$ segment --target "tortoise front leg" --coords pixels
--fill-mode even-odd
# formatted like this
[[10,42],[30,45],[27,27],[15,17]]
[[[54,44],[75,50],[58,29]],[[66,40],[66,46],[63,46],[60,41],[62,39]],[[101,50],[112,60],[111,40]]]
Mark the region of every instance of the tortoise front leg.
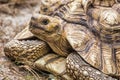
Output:
[[28,39],[24,40],[17,40],[15,39],[11,41],[6,44],[4,48],[5,55],[9,57],[11,59],[17,61],[15,62],[20,62],[20,63],[28,65],[26,62],[30,61],[28,62],[34,62],[35,61],[42,56],[48,53],[50,50],[49,46],[44,42],[36,39],[34,39],[26,40]]
[[72,77],[76,80],[116,80],[118,79],[112,78],[112,77],[105,74],[95,68],[94,68],[83,60],[80,56],[79,54],[75,53],[71,53],[67,58],[66,69],[67,67],[67,73],[68,73],[72,76],[74,76]]
[[72,80],[66,73],[66,66],[65,68],[66,62],[66,58],[64,57],[62,57],[54,53],[50,53],[51,51],[49,47],[45,42],[38,40],[33,40],[30,39],[26,40],[13,40],[6,44],[4,50],[4,51],[6,55],[7,56],[11,59],[16,61],[18,63],[23,64],[23,66],[21,66],[28,70],[36,76],[34,77],[38,76],[35,74],[37,74],[33,69],[37,70],[38,71],[43,70],[53,74],[56,76],[63,78],[67,80]]

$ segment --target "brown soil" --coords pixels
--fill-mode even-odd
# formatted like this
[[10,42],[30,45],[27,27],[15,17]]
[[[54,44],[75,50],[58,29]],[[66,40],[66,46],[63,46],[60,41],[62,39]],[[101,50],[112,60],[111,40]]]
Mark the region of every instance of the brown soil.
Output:
[[[35,80],[34,76],[33,76],[27,71],[23,69],[21,69],[12,62],[5,56],[3,51],[4,47],[4,45],[12,39],[13,39],[15,35],[23,29],[29,21],[33,13],[34,12],[38,12],[39,10],[39,0],[0,0],[0,80]],[[41,76],[41,80],[45,80],[45,77],[43,76]]]

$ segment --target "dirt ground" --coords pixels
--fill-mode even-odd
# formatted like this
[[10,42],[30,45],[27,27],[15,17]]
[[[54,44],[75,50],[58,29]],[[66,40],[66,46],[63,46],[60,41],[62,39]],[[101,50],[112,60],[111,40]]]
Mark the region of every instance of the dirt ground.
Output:
[[[29,21],[31,17],[34,12],[38,12],[39,10],[39,5],[40,7],[39,0],[0,0],[0,80],[35,80],[35,79],[29,72],[19,68],[5,56],[3,51],[4,47],[4,45],[12,39],[13,39],[15,35],[19,32],[26,26]],[[46,80],[44,76],[41,76],[41,80]]]

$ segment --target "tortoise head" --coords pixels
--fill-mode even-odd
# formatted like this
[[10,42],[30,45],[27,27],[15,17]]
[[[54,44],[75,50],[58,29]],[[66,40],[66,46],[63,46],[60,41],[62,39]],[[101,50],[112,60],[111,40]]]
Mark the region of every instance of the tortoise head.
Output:
[[48,39],[58,38],[59,33],[61,29],[60,30],[61,26],[61,24],[60,26],[61,22],[58,18],[54,18],[49,16],[39,14],[35,13],[37,14],[34,14],[32,18],[31,17],[30,25],[29,29],[34,35],[43,40],[47,40],[48,42]]
[[62,6],[72,1],[73,0],[41,0],[40,9],[40,14],[51,15],[52,14],[58,9]]

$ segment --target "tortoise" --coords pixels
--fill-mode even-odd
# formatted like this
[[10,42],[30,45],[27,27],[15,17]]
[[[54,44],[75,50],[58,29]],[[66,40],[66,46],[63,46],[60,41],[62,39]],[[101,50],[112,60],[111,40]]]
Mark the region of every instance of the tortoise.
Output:
[[[74,38],[75,39],[77,39],[73,35],[71,36],[71,32],[72,30],[76,32],[78,32],[73,34],[77,35],[78,35],[77,37],[81,38],[78,33],[82,33],[85,34],[82,31],[84,30],[86,33],[90,35],[89,32],[90,31],[86,31],[86,27],[81,26],[81,25],[72,24],[67,23],[63,25],[60,25],[60,19],[51,17],[49,16],[38,14],[37,14],[31,18],[29,29],[34,35],[35,36],[39,38],[39,40],[35,40],[35,39],[28,30],[28,27],[26,28],[19,34],[15,37],[15,40],[13,40],[7,44],[6,45],[4,50],[6,55],[17,62],[20,63],[27,65],[35,69],[44,70],[48,71],[54,74],[55,75],[59,75],[68,80],[75,79],[83,80],[92,79],[98,80],[102,78],[112,79],[113,78],[109,77],[98,70],[92,67],[83,60],[82,62],[82,58],[75,52],[78,50],[74,51],[71,46],[67,40],[68,37],[68,40],[70,36],[70,42]],[[51,26],[46,25],[42,25],[42,27],[40,27],[43,23],[45,18],[46,21],[46,19],[50,21],[51,23],[48,24]],[[75,73],[73,69],[78,69],[81,67],[82,70],[78,70],[82,73],[76,72]],[[49,35],[47,36],[42,37],[42,38],[36,34]],[[74,76],[74,78],[71,78],[68,74],[68,73],[72,73]],[[49,45],[54,52],[58,54],[54,54],[53,52],[50,52],[50,48],[47,46]],[[63,27],[65,31],[63,31],[59,28],[61,28]],[[64,35],[67,35],[67,37],[64,37]],[[46,40],[47,38],[47,45],[45,42],[46,42]],[[64,74],[64,70],[66,69],[66,71]],[[73,42],[75,41],[72,42],[73,44],[77,41]],[[42,21],[38,23],[37,21]],[[58,33],[56,35],[55,32]],[[88,73],[87,71],[89,71],[89,75]],[[27,33],[27,36],[23,36],[26,35]],[[40,40],[44,40],[42,41],[41,42]],[[78,46],[77,44],[76,48]],[[78,58],[78,61],[75,61],[77,60]],[[94,75],[94,76],[92,75],[93,73]],[[51,31],[56,31],[54,32]],[[62,56],[57,56],[60,55]],[[67,61],[66,59],[67,56]],[[71,37],[73,37],[72,39]],[[74,58],[75,60],[73,60]],[[67,70],[66,68],[67,66]],[[85,71],[84,69],[85,67]],[[102,77],[101,76],[102,73]],[[41,20],[38,20],[39,19]],[[53,22],[54,21],[56,22]],[[63,22],[64,24],[64,21]],[[42,24],[39,24],[40,23]],[[49,27],[46,27],[47,26]],[[75,26],[77,27],[74,27]],[[76,31],[77,30],[79,31]],[[24,34],[21,34],[22,33]],[[20,38],[21,37],[23,38]],[[75,48],[75,45],[74,46]],[[51,53],[48,53],[49,52]],[[66,54],[63,54],[64,53]]]
[[[47,62],[48,64],[53,62],[60,58],[64,58],[65,63],[64,64],[66,63],[66,70],[68,74],[72,75],[72,79],[85,80],[106,80],[115,79],[110,77],[112,76],[119,77],[119,72],[119,67],[113,66],[115,65],[119,66],[119,33],[120,35],[119,28],[119,12],[109,8],[114,12],[116,20],[118,22],[117,24],[117,28],[110,28],[111,24],[109,24],[106,22],[108,26],[108,28],[103,28],[105,27],[104,25],[102,29],[98,29],[103,25],[100,25],[105,23],[98,20],[100,19],[101,21],[105,19],[103,15],[106,15],[102,13],[105,13],[106,9],[102,8],[95,8],[93,7],[94,5],[93,1],[89,1],[92,2],[88,6],[89,0],[87,4],[83,5],[83,6],[88,17],[88,25],[79,23],[76,24],[74,20],[70,22],[71,21],[66,21],[69,19],[64,19],[64,16],[60,17],[59,15],[55,15],[51,17],[46,15],[37,14],[31,18],[29,29],[32,33],[32,34],[28,31],[26,32],[29,32],[30,36],[33,35],[47,43],[56,54],[61,56],[54,57],[54,59],[50,60]],[[34,51],[32,52],[28,50],[28,55],[26,49],[25,52],[21,54],[21,53],[22,52],[17,49],[16,50],[9,46],[14,43],[15,45],[15,49],[19,45],[16,45],[16,41],[12,41],[6,45],[5,50],[6,55],[10,57],[18,59],[23,59],[18,61],[26,62],[24,64],[30,65],[33,66],[29,61],[33,62],[42,56],[46,56],[47,52],[42,51],[46,53],[36,53],[36,47],[34,47]],[[46,68],[46,64],[41,67],[42,62],[39,66],[40,61],[41,63],[41,58],[40,60],[35,62],[34,67],[40,68],[38,69],[43,69],[53,73],[54,75],[58,74],[60,73],[53,72],[52,68]],[[101,11],[98,16],[94,15],[95,11]],[[19,44],[22,42],[20,38],[17,44],[23,45],[26,47],[24,44]],[[27,41],[27,48],[30,44],[34,45],[31,42]],[[114,33],[118,37],[113,37]],[[68,75],[66,79],[70,80],[71,78],[68,79]],[[113,48],[112,44],[116,46]],[[107,30],[108,30],[109,35],[107,34]],[[37,41],[35,46],[38,45]],[[17,55],[16,57],[14,53],[18,54]],[[116,22],[113,22],[113,24],[116,23]],[[106,35],[106,34],[109,36],[103,36]],[[106,66],[105,62],[106,63],[108,64]],[[112,26],[116,26],[116,25],[112,25]],[[45,50],[49,50],[51,49],[47,49]],[[36,56],[33,54],[37,54]],[[102,31],[103,29],[103,32],[99,32]],[[106,39],[109,38],[110,40]],[[56,13],[59,14],[59,12]],[[39,49],[37,49],[37,50],[41,50]],[[8,52],[12,51],[11,52],[11,53]],[[114,53],[118,52],[117,53],[117,54]],[[30,54],[31,52],[32,56]],[[118,71],[118,72],[114,72],[117,71]]]

